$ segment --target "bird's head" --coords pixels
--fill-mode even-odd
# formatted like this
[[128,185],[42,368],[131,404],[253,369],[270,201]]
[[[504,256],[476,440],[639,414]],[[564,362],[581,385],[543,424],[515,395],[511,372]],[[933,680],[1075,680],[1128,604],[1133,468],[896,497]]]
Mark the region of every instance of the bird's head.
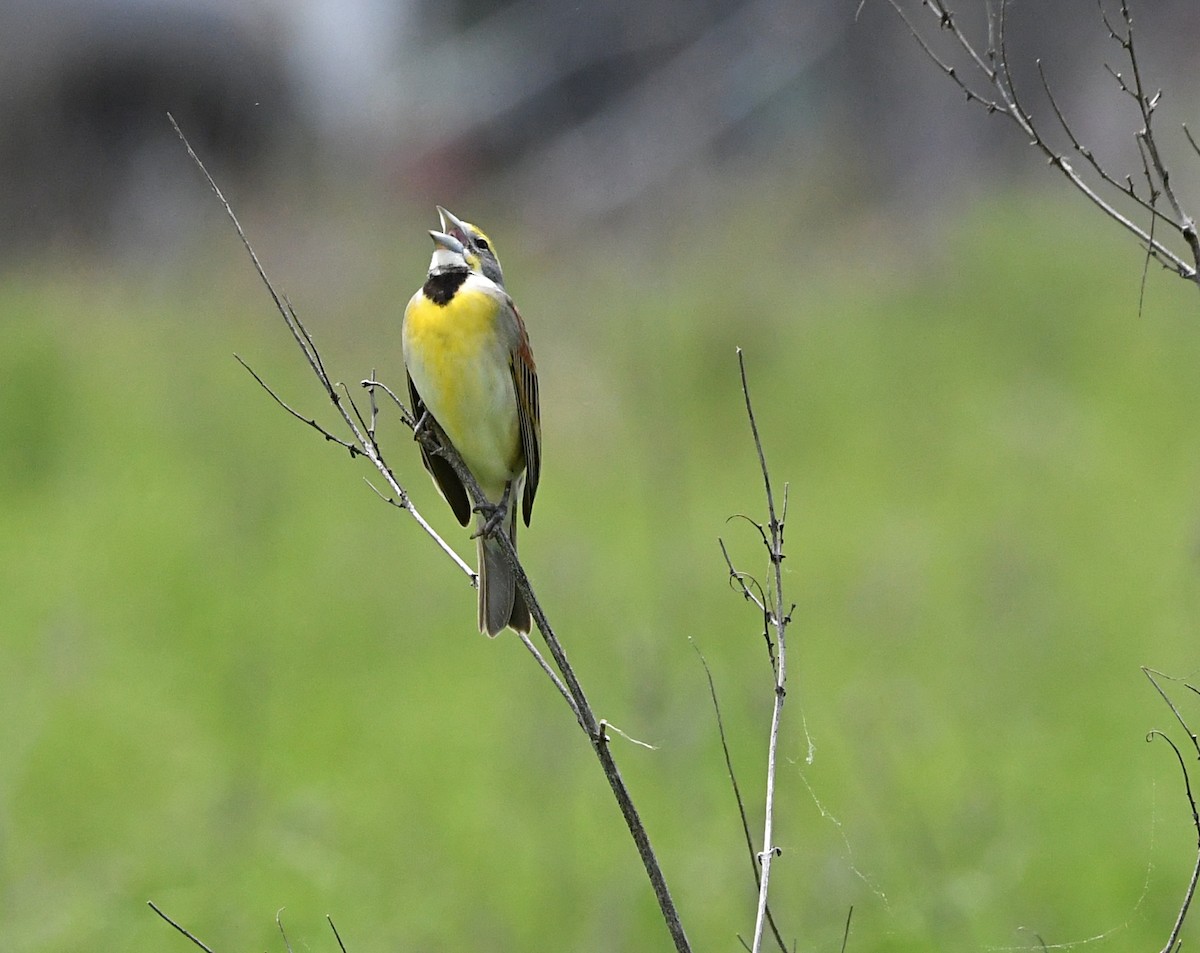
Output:
[[473,224],[460,220],[446,209],[438,205],[438,211],[443,232],[459,241],[464,249],[464,256],[470,269],[490,279],[498,285],[503,286],[504,282],[502,269],[492,242],[484,232]]

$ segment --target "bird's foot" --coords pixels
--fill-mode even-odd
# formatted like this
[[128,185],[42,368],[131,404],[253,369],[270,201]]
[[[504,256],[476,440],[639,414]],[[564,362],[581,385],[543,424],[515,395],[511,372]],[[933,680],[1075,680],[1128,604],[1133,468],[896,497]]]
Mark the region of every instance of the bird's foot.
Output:
[[510,481],[506,486],[501,500],[497,503],[486,502],[473,507],[473,511],[484,517],[484,522],[472,535],[472,539],[480,537],[490,537],[502,526],[507,515],[512,485]]
[[419,417],[414,424],[413,429],[414,440],[419,440],[422,434],[427,428],[431,419],[428,409],[424,409]]
[[478,505],[473,508],[474,511],[484,517],[484,521],[472,535],[472,539],[492,536],[503,525],[507,512],[508,507],[505,501],[496,504],[490,503]]

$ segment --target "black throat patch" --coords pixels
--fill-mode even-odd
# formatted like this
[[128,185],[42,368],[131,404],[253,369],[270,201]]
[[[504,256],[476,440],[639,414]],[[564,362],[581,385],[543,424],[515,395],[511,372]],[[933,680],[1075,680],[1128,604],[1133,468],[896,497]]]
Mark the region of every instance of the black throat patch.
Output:
[[465,269],[456,269],[431,275],[427,279],[423,287],[424,295],[438,306],[446,306],[468,277],[469,271]]

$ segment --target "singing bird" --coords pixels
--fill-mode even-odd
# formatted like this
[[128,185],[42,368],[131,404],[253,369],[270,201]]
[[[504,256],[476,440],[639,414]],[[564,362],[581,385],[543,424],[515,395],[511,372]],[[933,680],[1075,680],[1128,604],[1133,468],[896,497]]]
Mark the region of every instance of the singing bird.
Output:
[[[478,622],[480,630],[494,637],[507,626],[523,634],[530,630],[530,613],[492,531],[505,531],[516,546],[518,500],[527,527],[540,475],[540,415],[536,368],[525,326],[502,282],[502,272],[490,240],[482,231],[439,208],[443,230],[429,232],[435,246],[425,283],[408,302],[403,319],[402,343],[412,409],[418,422],[433,418],[482,489],[488,504],[477,508]],[[422,449],[422,459],[437,488],[464,527],[471,521],[472,505],[465,487],[445,458]]]
[[503,288],[504,284],[503,273],[493,245],[488,236],[475,225],[460,220],[445,208],[437,205],[442,231],[458,239],[464,246],[464,253],[471,270],[481,274],[490,279]]

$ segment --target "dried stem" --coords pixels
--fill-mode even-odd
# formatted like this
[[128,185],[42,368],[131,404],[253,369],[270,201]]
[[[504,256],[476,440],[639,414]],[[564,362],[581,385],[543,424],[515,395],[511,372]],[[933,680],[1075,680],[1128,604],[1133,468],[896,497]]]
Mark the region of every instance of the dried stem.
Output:
[[[953,64],[940,55],[903,8],[901,0],[888,0],[926,56],[966,95],[967,101],[980,104],[988,113],[998,113],[1015,124],[1033,147],[1097,208],[1135,238],[1148,254],[1164,267],[1200,287],[1200,238],[1193,217],[1186,211],[1171,184],[1169,171],[1152,124],[1153,114],[1161,100],[1162,92],[1147,93],[1136,48],[1128,0],[1120,0],[1121,28],[1113,24],[1103,8],[1103,0],[1097,0],[1103,22],[1129,62],[1133,79],[1129,82],[1117,71],[1109,69],[1121,90],[1135,100],[1143,126],[1134,134],[1143,158],[1148,197],[1141,195],[1128,175],[1120,179],[1107,171],[1075,134],[1053,94],[1040,61],[1038,66],[1042,87],[1073,151],[1085,160],[1097,184],[1091,184],[1045,136],[1016,93],[1005,34],[1009,0],[1000,0],[998,11],[988,10],[988,44],[984,52],[959,28],[956,16],[943,0],[923,0],[921,5],[933,15],[941,32],[948,33],[968,62],[967,73],[977,75],[978,88],[964,78]],[[1121,195],[1150,217],[1150,227],[1143,228],[1106,198],[1102,190]],[[1155,224],[1162,222],[1187,243],[1189,260],[1156,237]],[[1166,198],[1172,214],[1167,216],[1155,206],[1159,194]],[[1195,150],[1190,132],[1184,127],[1185,134]]]
[[[453,558],[457,566],[477,581],[469,567],[418,513],[384,456],[374,434],[376,411],[373,389],[380,385],[400,408],[404,421],[428,452],[443,457],[454,470],[476,505],[488,502],[454,448],[437,426],[420,426],[391,389],[373,380],[362,381],[370,394],[370,421],[365,420],[351,396],[341,393],[328,374],[314,340],[286,298],[278,292],[266,274],[228,201],[188,142],[173,117],[167,117],[230,218],[256,270],[315,376],[354,440],[342,440],[320,424],[289,407],[257,374],[247,367],[258,382],[284,410],[356,456],[363,455],[375,466],[396,498],[386,500],[409,513],[442,550]],[[500,531],[495,537],[516,578],[516,582],[561,678],[557,677],[528,637],[521,640],[565,700],[593,748],[641,858],[677,953],[690,953],[690,946],[644,825],[612,755],[604,722],[596,717],[561,644],[553,630],[507,534]]]
[[[748,419],[758,458],[766,497],[768,521],[765,527],[752,521],[768,551],[772,577],[766,591],[755,579],[735,569],[722,540],[721,545],[730,573],[731,583],[763,613],[764,634],[774,678],[772,714],[768,740],[762,849],[755,856],[762,875],[756,877],[759,889],[752,948],[752,953],[760,953],[768,917],[768,898],[772,862],[782,852],[774,842],[773,831],[779,734],[786,691],[786,633],[793,607],[785,608],[782,571],[787,492],[785,487],[782,511],[777,512],[774,493],[749,391],[743,351],[737,348],[741,386]],[[783,945],[777,931],[776,939]]]
[[[1153,730],[1147,734],[1147,742],[1160,737],[1169,744],[1177,759],[1183,779],[1185,791],[1197,837],[1196,859],[1189,882],[1166,944],[1161,953],[1175,953],[1182,947],[1180,938],[1185,920],[1200,883],[1200,812],[1191,784],[1187,764],[1180,749],[1170,737],[1161,731]],[[1165,690],[1160,680],[1181,681],[1163,673],[1143,666],[1143,671],[1188,736],[1193,749],[1200,757],[1200,742],[1174,701]],[[1195,687],[1185,681],[1184,686],[1195,694],[1199,693]]]
[[[340,438],[313,419],[300,414],[278,396],[240,357],[236,358],[276,402],[291,415],[321,433],[326,439],[348,450],[352,457],[364,455],[380,473],[397,498],[396,504],[414,517],[418,524],[455,562],[458,567],[474,580],[474,575],[469,567],[421,516],[386,462],[370,428],[363,425],[352,400],[345,399],[329,376],[313,339],[286,297],[278,292],[266,273],[229,202],[189,143],[173,117],[168,112],[168,118],[176,133],[183,142],[189,156],[201,172],[231,221],[260,278],[322,388],[354,438],[352,442]],[[411,414],[406,414],[406,422],[411,422]],[[348,402],[354,412],[346,408]]]
[[327,920],[336,940],[341,953],[347,953],[346,947],[331,917],[327,915]]
[[[713,677],[706,659],[699,649],[693,644],[695,650],[705,672],[718,729],[719,737],[727,771],[738,810],[746,848],[756,888],[761,890],[761,881],[758,862],[744,802],[733,765]],[[782,953],[788,953],[787,947],[775,922],[768,903],[766,910],[766,918],[776,942]]]
[[187,938],[196,946],[207,953],[214,953],[214,951],[180,924],[175,921],[161,910],[153,901],[147,901],[149,907],[162,919],[177,931]]

